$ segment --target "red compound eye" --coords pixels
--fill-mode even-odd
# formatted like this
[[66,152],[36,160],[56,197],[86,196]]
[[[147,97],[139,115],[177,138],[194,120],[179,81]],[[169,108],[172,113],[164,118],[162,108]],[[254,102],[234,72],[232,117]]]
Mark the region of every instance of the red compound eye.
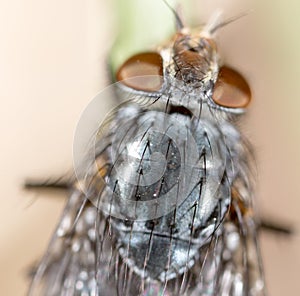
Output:
[[217,80],[214,87],[212,98],[215,103],[221,106],[229,108],[243,108],[247,107],[251,100],[251,91],[249,86],[247,82],[242,75],[227,66],[223,66],[220,70]]
[[152,52],[146,52],[144,53],[136,54],[127,60],[119,69],[116,76],[117,80],[121,83],[127,86],[136,90],[151,92],[157,91],[161,89],[163,82],[163,62],[161,57],[158,53]]

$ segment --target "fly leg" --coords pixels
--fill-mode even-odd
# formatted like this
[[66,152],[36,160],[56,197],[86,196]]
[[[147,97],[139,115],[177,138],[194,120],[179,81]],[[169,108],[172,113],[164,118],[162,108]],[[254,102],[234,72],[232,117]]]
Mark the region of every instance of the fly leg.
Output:
[[266,232],[264,231],[269,232],[280,235],[285,235],[289,236],[294,234],[294,230],[293,227],[283,224],[285,223],[277,222],[272,221],[274,220],[263,219],[260,221],[259,228],[257,228],[261,231]]
[[72,183],[69,181],[65,179],[61,178],[54,179],[52,178],[53,179],[39,180],[26,180],[23,185],[23,188],[26,190],[49,190],[54,191],[59,190],[66,191],[70,189]]

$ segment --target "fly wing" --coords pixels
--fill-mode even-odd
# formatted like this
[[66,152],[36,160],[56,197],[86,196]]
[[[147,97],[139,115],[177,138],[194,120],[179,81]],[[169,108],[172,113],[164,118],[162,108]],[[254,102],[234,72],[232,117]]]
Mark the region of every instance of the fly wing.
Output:
[[237,220],[227,219],[224,224],[220,229],[220,234],[212,238],[205,251],[203,249],[199,263],[194,266],[193,272],[197,282],[194,289],[190,290],[188,295],[195,296],[201,295],[206,296],[210,295],[231,296],[261,296],[265,295],[264,281],[260,253],[257,241],[256,224],[253,217],[244,217],[240,216],[241,220]]
[[[96,274],[96,261],[97,255],[96,242],[97,240],[95,228],[97,217],[99,217],[97,208],[89,202],[81,191],[75,189],[71,195],[64,210],[57,228],[54,233],[45,256],[42,259],[32,281],[28,294],[33,296],[36,295],[52,296],[56,295],[100,295],[97,291],[107,276],[109,265],[107,261],[109,257],[103,251],[103,256],[100,260],[101,264],[97,264],[100,270]],[[101,287],[101,295],[111,295],[111,288],[108,280]],[[96,277],[99,277],[98,288],[96,284]]]
[[241,208],[234,198],[233,203],[233,207],[236,213],[237,217],[237,222],[240,239],[240,244],[239,249],[234,257],[234,263],[236,260],[238,268],[236,268],[236,273],[240,273],[242,276],[243,287],[243,291],[247,291],[247,295],[265,295],[265,287],[263,271],[262,262],[258,240],[258,224],[256,220],[252,210],[243,213],[243,208]]
[[[89,142],[85,148],[89,152],[84,164],[84,172],[81,167],[76,169],[76,175],[82,184],[75,183],[73,191],[70,196],[61,217],[57,227],[52,237],[45,255],[40,262],[34,276],[30,286],[28,295],[32,296],[39,295],[47,296],[82,295],[117,295],[116,284],[113,277],[115,265],[118,265],[117,249],[112,247],[112,241],[108,232],[110,231],[109,222],[101,213],[98,208],[98,204],[105,185],[104,178],[108,171],[109,164],[107,159],[106,150],[110,145],[110,132],[106,133],[106,126],[111,124],[111,120],[115,116],[111,116],[102,124],[101,129],[96,132],[102,135],[100,143],[96,148],[97,159],[93,158],[89,158],[91,154],[89,150]],[[80,186],[84,186],[84,190],[81,190]]]
[[[236,170],[237,174],[231,188],[231,206],[224,224],[224,230],[221,235],[220,260],[221,260],[217,278],[218,283],[217,286],[216,294],[224,296],[228,295],[233,296],[261,296],[266,295],[262,262],[258,240],[258,223],[256,215],[255,200],[253,191],[256,172],[255,159],[251,145],[242,135],[238,144],[233,140],[231,145],[236,145],[236,151],[238,151],[238,158]],[[229,145],[228,147],[229,151],[235,150]]]
[[244,139],[242,139],[239,150],[238,173],[231,189],[231,206],[224,224],[224,230],[221,236],[220,267],[218,274],[217,281],[218,281],[216,294],[224,296],[228,295],[233,296],[261,296],[266,294],[265,287],[261,256],[258,241],[258,224],[255,212],[255,200],[253,194],[253,179],[255,168],[253,166],[255,162],[252,149],[248,142]]
[[257,241],[256,223],[252,217],[240,217],[237,225],[231,222],[225,223],[225,229],[223,235],[223,241],[224,243],[221,258],[222,262],[218,277],[218,295],[227,296],[225,295],[238,296],[246,295],[257,296],[265,295],[264,283],[260,253]]

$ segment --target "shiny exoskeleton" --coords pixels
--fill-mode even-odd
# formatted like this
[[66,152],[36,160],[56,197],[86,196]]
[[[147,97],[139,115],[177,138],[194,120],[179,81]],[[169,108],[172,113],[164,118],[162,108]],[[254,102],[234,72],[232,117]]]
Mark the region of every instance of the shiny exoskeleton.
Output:
[[138,54],[127,60],[120,68],[116,76],[117,82],[113,87],[123,103],[110,114],[94,136],[82,174],[74,182],[71,195],[45,257],[41,262],[31,285],[30,295],[229,295],[264,295],[264,284],[256,232],[256,223],[253,207],[251,163],[251,149],[237,127],[237,123],[251,99],[251,94],[248,84],[238,72],[221,64],[212,35],[213,30],[204,29],[201,33],[192,34],[185,28],[181,28],[169,42],[157,51]]

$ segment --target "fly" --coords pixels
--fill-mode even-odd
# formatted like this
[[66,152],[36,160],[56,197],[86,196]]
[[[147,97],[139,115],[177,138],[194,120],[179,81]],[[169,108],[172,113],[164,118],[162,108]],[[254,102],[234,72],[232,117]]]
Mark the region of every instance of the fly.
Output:
[[[107,97],[113,90],[124,102],[109,114],[93,135],[83,164],[75,161],[76,178],[70,187],[72,192],[45,255],[37,269],[30,288],[29,295],[154,295],[265,295],[265,291],[259,247],[257,240],[257,223],[253,202],[253,183],[251,172],[251,147],[240,132],[237,123],[245,112],[251,100],[251,90],[245,78],[233,68],[222,64],[214,37],[217,30],[227,23],[211,22],[199,31],[193,31],[183,26],[177,14],[177,32],[166,44],[153,51],[138,53],[127,60],[117,71],[115,84],[101,93],[100,97]],[[86,130],[86,124],[99,101],[99,95],[86,109],[78,127],[74,144]]]

